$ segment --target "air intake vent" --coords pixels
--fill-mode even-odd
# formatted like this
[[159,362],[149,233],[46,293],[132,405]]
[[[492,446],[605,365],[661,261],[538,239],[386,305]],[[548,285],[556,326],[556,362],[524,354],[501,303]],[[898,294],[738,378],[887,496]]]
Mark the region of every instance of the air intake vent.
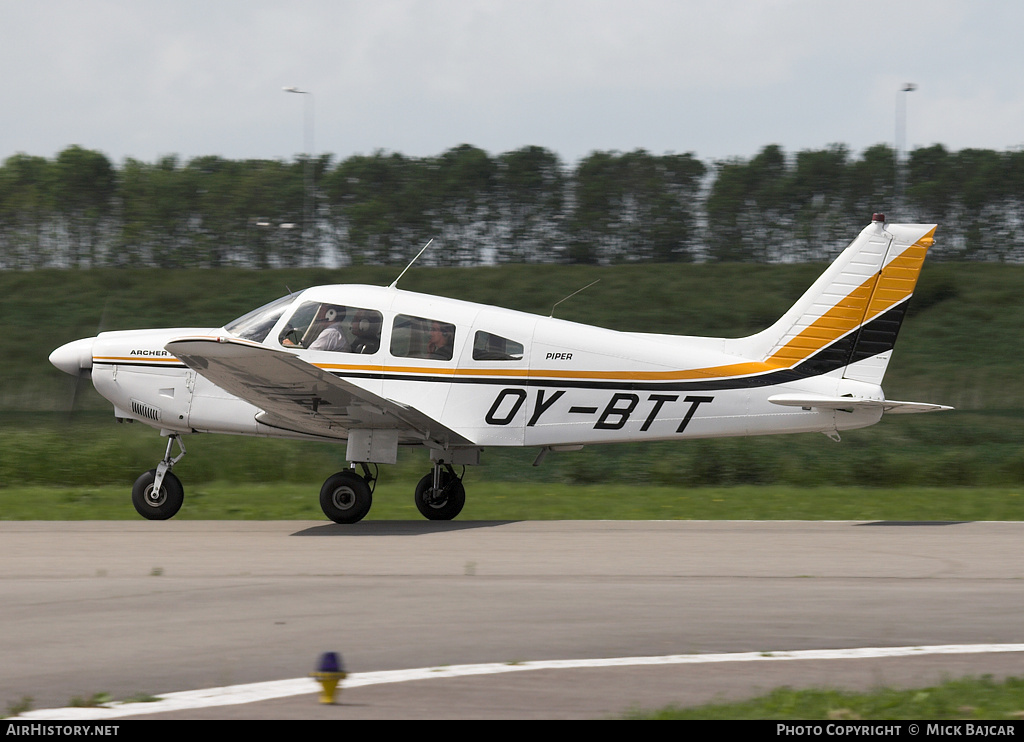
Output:
[[160,409],[134,399],[131,400],[132,408],[132,412],[137,415],[154,421],[159,421],[160,417]]

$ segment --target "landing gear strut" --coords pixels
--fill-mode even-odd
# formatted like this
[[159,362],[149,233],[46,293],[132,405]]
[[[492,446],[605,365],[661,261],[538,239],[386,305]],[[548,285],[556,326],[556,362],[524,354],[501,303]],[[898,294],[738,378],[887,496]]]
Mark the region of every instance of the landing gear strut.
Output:
[[[183,487],[180,479],[169,470],[187,453],[178,434],[173,434],[169,437],[164,458],[157,467],[146,472],[137,479],[132,488],[132,502],[138,513],[148,520],[165,520],[174,516],[182,506],[184,497]],[[176,442],[180,451],[178,456],[171,458],[172,445]]]
[[423,477],[417,485],[415,492],[415,503],[421,515],[431,520],[451,520],[459,514],[465,505],[465,490],[460,477],[456,475],[451,465],[443,462],[435,462],[432,472]]

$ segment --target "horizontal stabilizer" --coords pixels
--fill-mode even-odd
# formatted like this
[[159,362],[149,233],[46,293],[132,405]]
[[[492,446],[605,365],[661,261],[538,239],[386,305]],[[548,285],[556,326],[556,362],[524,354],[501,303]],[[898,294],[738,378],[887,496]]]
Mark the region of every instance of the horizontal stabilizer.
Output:
[[849,396],[840,396],[832,397],[823,395],[803,394],[782,394],[769,397],[768,401],[776,405],[810,408],[842,410],[852,411],[858,409],[881,408],[884,413],[904,414],[950,410],[954,408],[948,406],[925,403],[882,400]]

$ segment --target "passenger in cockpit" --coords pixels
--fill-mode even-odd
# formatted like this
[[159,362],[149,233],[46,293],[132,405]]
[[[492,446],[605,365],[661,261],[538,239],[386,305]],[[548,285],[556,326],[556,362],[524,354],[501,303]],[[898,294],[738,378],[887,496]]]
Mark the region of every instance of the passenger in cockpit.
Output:
[[427,347],[427,357],[438,360],[451,360],[453,355],[454,327],[449,324],[436,321],[431,321]]
[[356,312],[349,329],[352,334],[353,339],[348,351],[353,353],[370,354],[377,352],[380,345],[382,318],[378,312],[363,309]]

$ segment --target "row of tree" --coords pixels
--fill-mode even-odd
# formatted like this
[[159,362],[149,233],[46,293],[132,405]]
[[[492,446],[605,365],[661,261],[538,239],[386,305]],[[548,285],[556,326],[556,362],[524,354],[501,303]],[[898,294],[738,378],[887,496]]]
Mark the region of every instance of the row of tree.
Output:
[[292,161],[228,160],[211,155],[184,163],[172,156],[147,164],[130,158],[117,168],[104,154],[72,145],[52,159],[18,154],[0,166],[0,269],[111,266],[208,267],[235,265],[258,267],[404,263],[430,239],[435,240],[427,262],[455,265],[509,262],[801,261],[830,259],[880,209],[901,221],[937,222],[943,227],[934,252],[941,258],[1010,261],[1024,260],[1024,151],[948,150],[939,145],[915,150],[901,163],[890,146],[876,145],[855,158],[843,145],[789,155],[773,144],[752,158],[705,164],[691,154],[594,152],[570,169],[552,151],[532,146],[495,156],[464,144],[435,157],[419,158],[381,152],[334,162],[329,155]]

